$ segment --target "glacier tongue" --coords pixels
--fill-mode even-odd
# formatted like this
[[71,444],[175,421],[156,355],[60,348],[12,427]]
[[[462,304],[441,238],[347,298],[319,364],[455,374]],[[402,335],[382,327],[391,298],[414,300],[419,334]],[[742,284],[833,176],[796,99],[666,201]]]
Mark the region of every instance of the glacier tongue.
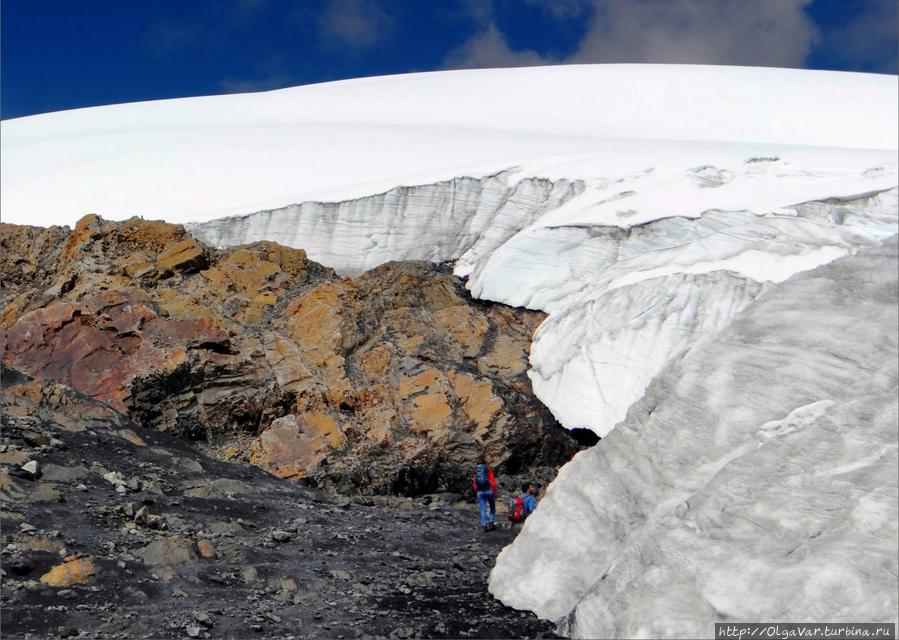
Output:
[[896,622],[897,528],[897,394],[899,323],[897,239],[881,247],[872,247],[767,288],[752,305],[715,337],[707,338],[658,376],[623,421],[600,445],[577,455],[561,472],[515,542],[501,553],[490,579],[490,591],[507,604],[562,622],[562,630],[576,637],[706,637],[716,621],[873,620]]

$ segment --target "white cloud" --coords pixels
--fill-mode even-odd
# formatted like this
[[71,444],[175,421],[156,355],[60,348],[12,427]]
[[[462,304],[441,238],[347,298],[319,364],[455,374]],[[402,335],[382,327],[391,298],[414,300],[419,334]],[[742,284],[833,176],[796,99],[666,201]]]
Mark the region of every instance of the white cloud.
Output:
[[516,51],[511,49],[501,32],[491,23],[457,48],[449,52],[444,61],[444,68],[494,68],[524,66],[534,66],[558,62],[549,58],[545,58],[533,51]]
[[[543,56],[532,50],[513,50],[495,23],[493,5],[490,0],[464,0],[463,5],[465,13],[475,26],[475,33],[467,40],[446,55],[442,66],[449,69],[468,68],[498,68],[552,64],[560,62]],[[542,3],[546,0],[527,0],[531,2]]]
[[518,51],[511,48],[491,17],[488,27],[482,27],[466,42],[447,56],[445,66],[460,68],[465,66],[494,67],[527,64],[640,62],[721,64],[759,66],[803,66],[818,35],[816,27],[804,9],[812,0],[623,0],[528,0],[555,17],[571,17],[592,10],[588,28],[573,54],[561,60],[555,60],[531,50]]
[[325,43],[337,47],[348,47],[355,50],[366,49],[378,44],[392,31],[394,20],[379,5],[375,0],[330,0],[319,20],[319,26]]
[[597,0],[591,26],[570,62],[657,62],[773,66],[803,66],[816,36],[816,29],[811,19],[803,10],[810,0],[699,0],[633,2]]

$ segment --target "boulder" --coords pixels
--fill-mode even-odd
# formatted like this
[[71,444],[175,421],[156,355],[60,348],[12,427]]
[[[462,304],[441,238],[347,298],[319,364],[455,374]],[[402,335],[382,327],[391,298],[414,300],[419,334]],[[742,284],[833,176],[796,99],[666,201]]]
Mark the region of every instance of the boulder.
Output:
[[137,552],[137,554],[145,564],[153,566],[170,566],[190,563],[198,560],[199,554],[196,543],[189,539],[178,537],[163,538],[153,541]]
[[206,257],[203,247],[193,239],[186,239],[178,242],[169,247],[155,258],[156,267],[161,273],[166,275],[177,272],[196,271],[206,265]]
[[76,584],[81,584],[89,581],[97,571],[96,567],[90,558],[86,557],[72,557],[65,562],[55,566],[52,568],[40,578],[40,582],[52,587],[69,587]]

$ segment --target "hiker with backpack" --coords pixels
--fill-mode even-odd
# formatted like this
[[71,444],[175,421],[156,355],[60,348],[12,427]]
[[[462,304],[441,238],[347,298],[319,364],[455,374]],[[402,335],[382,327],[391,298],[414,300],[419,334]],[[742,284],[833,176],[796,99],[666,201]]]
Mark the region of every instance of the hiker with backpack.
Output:
[[[495,508],[495,503],[498,496],[498,491],[496,481],[492,470],[485,463],[479,463],[476,468],[472,480],[472,486],[475,491],[480,508],[481,520],[481,524],[485,532],[492,530],[496,527]],[[489,508],[489,518],[488,515],[488,506]]]
[[522,522],[536,509],[537,503],[536,497],[540,490],[541,484],[533,482],[526,482],[521,485],[521,494],[511,500],[508,511],[508,517],[511,523]]

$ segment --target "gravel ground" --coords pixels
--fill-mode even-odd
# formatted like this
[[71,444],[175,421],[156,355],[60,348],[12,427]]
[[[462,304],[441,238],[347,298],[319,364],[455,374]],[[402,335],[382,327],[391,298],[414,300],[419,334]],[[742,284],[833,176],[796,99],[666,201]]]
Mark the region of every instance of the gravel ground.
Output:
[[531,614],[506,608],[486,592],[486,578],[497,554],[518,532],[506,526],[485,534],[478,525],[477,507],[448,495],[427,496],[415,500],[383,497],[347,499],[272,477],[255,467],[208,459],[185,442],[163,433],[142,429],[123,419],[69,420],[65,427],[38,411],[21,416],[4,406],[0,447],[0,530],[2,534],[2,637],[163,638],[331,638],[386,637],[520,638],[553,637],[553,626]]

